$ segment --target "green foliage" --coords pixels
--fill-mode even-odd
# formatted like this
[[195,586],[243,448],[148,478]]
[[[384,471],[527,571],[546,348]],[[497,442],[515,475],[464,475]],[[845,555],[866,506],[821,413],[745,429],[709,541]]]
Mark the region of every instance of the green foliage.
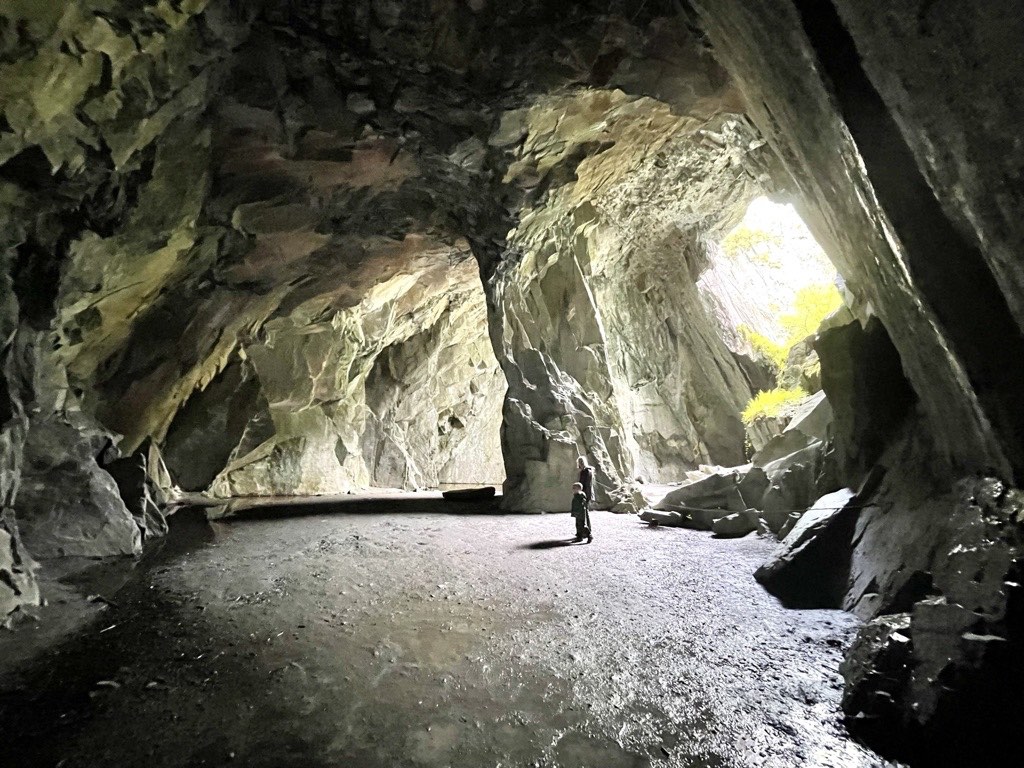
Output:
[[748,404],[741,415],[742,420],[747,426],[759,418],[768,418],[777,416],[788,406],[793,404],[808,396],[803,389],[797,387],[792,389],[779,388],[759,392]]
[[780,247],[784,244],[782,238],[777,234],[766,230],[752,228],[745,225],[740,225],[731,231],[721,242],[721,246],[726,255],[734,259],[743,253],[748,253],[756,260],[770,260],[767,251],[772,247]]
[[738,326],[738,332],[750,345],[756,354],[773,366],[778,373],[785,368],[789,353],[792,347],[815,332],[823,319],[842,305],[842,298],[837,288],[831,284],[817,284],[797,290],[792,308],[780,316],[780,323],[787,334],[785,340],[781,345],[746,325]]
[[738,332],[750,345],[758,356],[771,363],[776,370],[780,371],[784,368],[790,347],[786,344],[779,344],[748,326],[744,324],[738,327]]
[[796,294],[792,311],[782,315],[780,321],[787,334],[787,343],[789,347],[816,332],[823,319],[842,305],[842,297],[834,284],[818,284],[799,289]]

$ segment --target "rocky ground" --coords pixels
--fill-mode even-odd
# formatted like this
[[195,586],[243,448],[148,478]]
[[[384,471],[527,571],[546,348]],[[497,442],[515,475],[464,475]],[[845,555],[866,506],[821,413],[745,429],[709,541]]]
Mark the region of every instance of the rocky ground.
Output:
[[[464,766],[866,766],[884,763],[851,741],[839,723],[840,658],[857,625],[854,617],[837,611],[786,611],[751,576],[774,545],[765,539],[716,540],[703,532],[642,526],[635,517],[594,513],[595,542],[573,545],[568,515],[504,516],[461,506],[457,515],[434,497],[339,501],[290,515],[257,510],[238,520],[208,524],[180,514],[165,546],[122,577],[79,577],[51,602],[44,624],[24,625],[0,637],[0,764],[11,766]],[[60,626],[60,613],[79,625],[58,643],[47,626]],[[70,594],[95,595],[87,604]]]

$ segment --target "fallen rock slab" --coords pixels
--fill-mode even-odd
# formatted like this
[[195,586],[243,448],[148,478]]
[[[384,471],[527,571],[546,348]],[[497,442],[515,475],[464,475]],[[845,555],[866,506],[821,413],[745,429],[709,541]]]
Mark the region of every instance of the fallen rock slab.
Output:
[[754,532],[758,527],[758,515],[756,510],[746,510],[742,512],[729,514],[714,521],[711,528],[717,538],[739,538]]
[[[768,477],[764,471],[749,464],[729,469],[725,469],[669,492],[654,508],[659,510],[685,512],[707,517],[703,510],[708,510],[711,515],[706,521],[708,528],[714,519],[730,512],[741,512],[752,507],[759,507],[761,498],[768,487]],[[719,510],[722,514],[714,515]]]
[[851,489],[843,489],[822,497],[805,513],[779,545],[768,561],[755,571],[755,578],[789,608],[837,608],[841,606],[849,577],[853,533],[857,512],[848,505],[857,497]]
[[680,513],[671,511],[660,511],[652,509],[645,509],[639,515],[640,519],[653,525],[663,525],[673,527],[683,527],[683,517]]

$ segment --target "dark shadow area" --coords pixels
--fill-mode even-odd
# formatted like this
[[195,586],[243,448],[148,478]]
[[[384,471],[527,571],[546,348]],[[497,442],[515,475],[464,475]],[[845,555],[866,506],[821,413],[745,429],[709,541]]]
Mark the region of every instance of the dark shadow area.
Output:
[[410,514],[487,515],[512,515],[500,509],[501,495],[487,501],[449,501],[437,496],[414,496],[396,495],[337,497],[316,497],[277,499],[236,499],[231,501],[231,505],[237,505],[223,522],[262,520],[286,517],[299,517],[316,515],[355,514],[397,515]]
[[579,541],[574,538],[558,539],[541,541],[519,547],[519,549],[528,550],[545,550],[572,546],[587,543],[583,541]]

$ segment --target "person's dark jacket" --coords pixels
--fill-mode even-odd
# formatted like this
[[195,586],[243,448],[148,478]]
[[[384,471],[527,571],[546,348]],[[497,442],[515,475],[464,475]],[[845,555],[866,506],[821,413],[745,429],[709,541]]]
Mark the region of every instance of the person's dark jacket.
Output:
[[574,492],[572,500],[571,515],[578,519],[585,516],[587,512],[587,506],[588,500],[584,493],[580,492]]
[[580,470],[578,482],[583,486],[583,492],[588,503],[593,502],[593,468],[590,466],[586,466]]

